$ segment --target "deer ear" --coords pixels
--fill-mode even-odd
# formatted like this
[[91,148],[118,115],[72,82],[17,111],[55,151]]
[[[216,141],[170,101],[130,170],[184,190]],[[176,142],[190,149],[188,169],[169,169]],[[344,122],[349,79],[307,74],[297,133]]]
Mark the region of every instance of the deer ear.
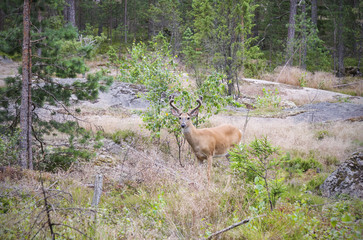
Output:
[[197,116],[199,112],[199,109],[197,109],[189,113],[190,116],[193,117]]
[[177,117],[179,117],[180,113],[179,115],[179,112],[172,108],[171,111],[172,115],[173,115]]

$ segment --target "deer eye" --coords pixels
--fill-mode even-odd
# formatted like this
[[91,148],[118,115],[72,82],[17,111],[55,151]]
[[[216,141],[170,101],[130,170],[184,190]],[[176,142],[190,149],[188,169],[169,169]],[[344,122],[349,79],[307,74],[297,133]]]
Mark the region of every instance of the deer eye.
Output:
[[181,120],[181,117],[179,117],[179,120]]
[[190,117],[187,117],[187,120],[190,120]]

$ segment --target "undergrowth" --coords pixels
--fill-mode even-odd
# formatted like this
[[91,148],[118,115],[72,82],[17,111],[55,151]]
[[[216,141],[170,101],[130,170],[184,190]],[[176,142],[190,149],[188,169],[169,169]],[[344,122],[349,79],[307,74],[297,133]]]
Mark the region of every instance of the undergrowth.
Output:
[[[207,238],[213,233],[245,219],[255,217],[250,222],[219,235],[224,239],[360,239],[362,235],[363,202],[358,199],[352,199],[345,196],[335,199],[324,198],[320,195],[319,187],[328,174],[324,163],[320,163],[312,152],[304,154],[296,151],[285,152],[275,147],[265,139],[257,139],[244,148],[248,152],[243,159],[234,157],[232,168],[220,164],[214,167],[213,181],[211,186],[204,185],[203,178],[198,178],[198,172],[205,175],[205,167],[187,166],[185,168],[173,167],[184,173],[175,172],[171,175],[160,174],[156,176],[154,172],[143,171],[144,177],[154,181],[140,181],[136,180],[120,181],[118,176],[105,175],[102,198],[97,208],[91,207],[93,189],[86,186],[90,178],[91,170],[94,166],[85,164],[81,173],[56,174],[24,171],[8,168],[0,172],[0,225],[0,235],[5,239],[33,238],[38,239],[50,238],[50,233],[41,183],[43,181],[48,203],[51,222],[54,226],[53,231],[62,238],[79,239],[85,238],[100,239],[198,239]],[[138,135],[129,131],[123,131],[107,137],[123,142],[131,141]],[[272,197],[273,211],[269,205],[269,191]],[[268,165],[259,164],[259,156],[266,156],[262,162]],[[155,172],[162,171],[157,166]],[[147,168],[154,168],[152,163]],[[318,174],[317,168],[322,169]],[[241,154],[240,150],[234,154]],[[254,163],[249,161],[253,157]],[[138,161],[143,161],[139,156]]]

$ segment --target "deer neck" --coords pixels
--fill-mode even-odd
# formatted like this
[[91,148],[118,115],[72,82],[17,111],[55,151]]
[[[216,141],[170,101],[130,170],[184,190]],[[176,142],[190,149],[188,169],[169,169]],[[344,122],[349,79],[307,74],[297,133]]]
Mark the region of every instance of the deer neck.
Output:
[[197,129],[196,128],[193,124],[190,124],[189,126],[183,129],[183,133],[185,138],[192,147],[196,146],[195,145],[196,139],[195,137],[197,133]]

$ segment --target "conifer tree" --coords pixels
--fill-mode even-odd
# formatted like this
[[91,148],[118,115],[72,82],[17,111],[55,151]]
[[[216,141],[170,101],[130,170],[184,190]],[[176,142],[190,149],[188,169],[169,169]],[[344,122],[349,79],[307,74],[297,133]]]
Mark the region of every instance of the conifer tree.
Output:
[[[103,37],[84,36],[80,37],[77,32],[76,28],[71,25],[64,26],[63,21],[61,1],[43,0],[42,5],[49,10],[41,22],[37,22],[37,8],[40,4],[29,4],[29,0],[24,0],[24,25],[17,24],[4,30],[0,35],[20,29],[24,26],[23,43],[23,59],[22,78],[18,76],[6,78],[6,86],[0,89],[0,123],[0,132],[14,131],[18,128],[20,111],[21,139],[21,156],[19,164],[24,168],[32,168],[32,151],[38,145],[43,156],[47,159],[48,163],[55,163],[50,158],[60,156],[56,152],[45,154],[43,135],[51,133],[55,129],[61,132],[67,133],[71,136],[68,150],[63,150],[66,154],[68,159],[75,159],[71,157],[80,153],[75,147],[73,142],[77,134],[90,135],[83,130],[73,121],[65,122],[47,121],[37,116],[36,110],[42,108],[45,104],[66,106],[70,104],[70,99],[73,94],[78,100],[91,100],[97,98],[99,90],[104,90],[106,85],[110,85],[113,79],[99,73],[94,75],[89,74],[85,80],[81,81],[77,80],[66,84],[62,84],[55,80],[54,77],[69,78],[74,78],[80,73],[84,74],[87,70],[84,60],[91,55],[96,43],[102,41]],[[20,52],[18,44],[21,40],[17,34],[18,39],[14,45],[13,38],[4,39],[0,51],[10,54]],[[42,52],[41,56],[35,54],[39,48]],[[40,23],[43,28],[41,32],[37,31]],[[17,22],[9,16],[8,21]],[[32,140],[36,140],[38,144],[32,144]],[[30,11],[30,7],[35,10]]]
[[213,1],[203,0],[193,2],[194,18],[195,38],[199,43],[201,48],[213,56],[213,62],[214,68],[226,74],[228,89],[228,95],[234,94],[234,87],[238,70],[242,67],[246,60],[251,57],[251,53],[256,52],[256,46],[252,47],[253,38],[250,37],[251,33],[252,23],[254,17],[253,12],[256,7],[251,0],[243,0]]

